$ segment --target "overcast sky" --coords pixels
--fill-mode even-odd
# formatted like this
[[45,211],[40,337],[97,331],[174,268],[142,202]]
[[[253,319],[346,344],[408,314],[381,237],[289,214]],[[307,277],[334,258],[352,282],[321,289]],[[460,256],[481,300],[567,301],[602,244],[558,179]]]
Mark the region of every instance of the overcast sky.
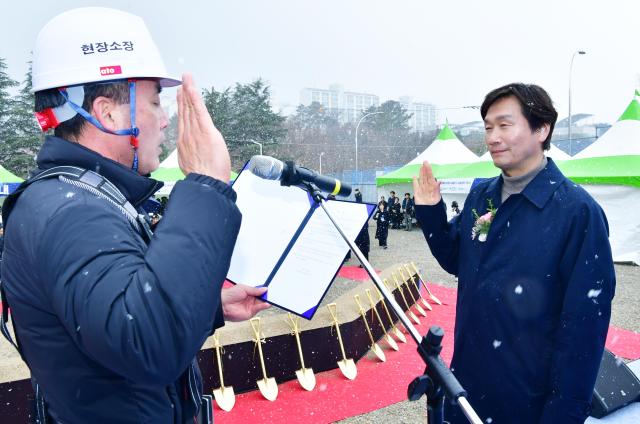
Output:
[[177,75],[185,71],[192,72],[200,86],[222,89],[239,82],[246,83],[257,77],[265,78],[272,87],[274,107],[289,112],[299,103],[299,92],[304,87],[325,87],[338,82],[346,90],[376,94],[383,101],[406,95],[441,108],[438,119],[459,122],[480,119],[477,111],[451,108],[480,104],[489,90],[513,81],[536,83],[549,90],[561,117],[567,116],[569,65],[574,50],[585,50],[588,54],[576,57],[573,69],[573,113],[592,113],[608,121],[616,120],[633,97],[634,89],[640,85],[640,0],[529,1],[325,0],[321,2],[300,0],[157,1],[143,0],[82,1],[78,0],[30,1],[0,0],[0,56],[6,59],[12,78],[22,81],[38,30],[56,14],[75,7],[95,5],[114,7],[140,15],[144,18],[159,46],[169,71]]

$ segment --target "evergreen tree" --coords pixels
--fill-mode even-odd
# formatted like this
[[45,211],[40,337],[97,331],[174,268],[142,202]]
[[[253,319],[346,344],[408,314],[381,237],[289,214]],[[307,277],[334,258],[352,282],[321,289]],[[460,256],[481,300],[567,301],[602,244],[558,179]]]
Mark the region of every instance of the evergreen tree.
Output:
[[18,176],[26,177],[31,169],[35,167],[35,158],[40,147],[42,139],[41,133],[33,112],[34,104],[34,96],[31,92],[32,85],[31,62],[26,74],[20,90],[16,98],[12,100],[8,118],[5,123],[7,131],[3,138],[3,142],[0,151],[0,160],[5,167]]
[[216,126],[221,132],[229,148],[232,159],[237,167],[257,153],[257,147],[249,141],[255,141],[265,145],[277,143],[286,135],[286,129],[284,125],[285,118],[272,110],[270,102],[270,87],[260,78],[248,84],[237,83],[233,89],[227,89],[223,91],[217,91],[213,88],[203,91],[203,99]]
[[379,107],[372,106],[363,112],[363,115],[372,112],[383,112],[367,118],[371,123],[374,129],[378,132],[388,132],[401,133],[405,135],[409,133],[410,127],[408,123],[412,115],[397,101],[390,100],[383,103]]
[[2,152],[5,150],[4,147],[9,134],[11,134],[11,130],[8,126],[14,105],[14,101],[9,91],[12,88],[18,86],[18,82],[10,78],[6,71],[8,69],[4,59],[0,57],[0,162],[4,163]]

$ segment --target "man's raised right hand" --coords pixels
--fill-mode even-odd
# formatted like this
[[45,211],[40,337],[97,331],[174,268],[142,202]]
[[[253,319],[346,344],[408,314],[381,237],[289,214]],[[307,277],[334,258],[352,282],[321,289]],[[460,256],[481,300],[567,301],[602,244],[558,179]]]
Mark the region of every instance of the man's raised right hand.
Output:
[[415,205],[436,205],[441,200],[440,185],[441,183],[434,177],[432,169],[428,161],[424,161],[420,169],[419,176],[417,177],[413,176],[413,186]]
[[193,79],[190,74],[183,74],[183,86],[178,89],[177,99],[178,103],[178,142],[177,140],[179,166],[184,174],[195,173],[212,177],[227,183],[229,182],[231,165],[228,150],[221,133],[216,129]]

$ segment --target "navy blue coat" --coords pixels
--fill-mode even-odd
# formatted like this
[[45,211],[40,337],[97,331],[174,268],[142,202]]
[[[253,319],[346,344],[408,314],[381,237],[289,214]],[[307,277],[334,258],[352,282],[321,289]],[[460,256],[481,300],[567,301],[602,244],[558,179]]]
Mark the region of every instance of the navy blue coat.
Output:
[[[34,183],[19,197],[7,222],[2,277],[20,343],[34,379],[39,383],[54,419],[66,423],[174,423],[193,422],[193,405],[188,398],[198,387],[188,390],[187,379],[190,364],[206,339],[215,328],[223,324],[220,293],[240,225],[241,215],[235,204],[235,193],[228,185],[206,176],[191,174],[173,189],[165,214],[148,246],[116,206],[83,189],[54,178]],[[38,156],[38,168],[45,169],[58,165],[72,165],[94,170],[110,180],[137,208],[162,185],[158,182],[140,175],[77,144],[48,136]]]
[[[459,277],[452,370],[469,394],[469,400],[484,422],[490,417],[493,424],[514,423],[583,423],[587,416],[607,333],[615,287],[615,278],[606,218],[598,204],[581,188],[564,177],[550,158],[548,164],[520,194],[512,195],[501,205],[502,176],[496,177],[480,184],[470,192],[461,214],[446,222],[446,205],[442,201],[436,206],[416,206],[416,214],[432,253],[445,270]],[[475,220],[472,209],[481,215],[487,212],[489,198],[498,209],[485,242],[471,238]],[[454,423],[467,423],[458,407],[448,407],[446,415]]]

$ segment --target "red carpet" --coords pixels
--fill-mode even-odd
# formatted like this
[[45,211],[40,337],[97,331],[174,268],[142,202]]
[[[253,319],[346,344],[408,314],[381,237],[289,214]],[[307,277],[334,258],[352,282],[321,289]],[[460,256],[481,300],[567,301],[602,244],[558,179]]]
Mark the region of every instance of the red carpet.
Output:
[[[368,281],[370,278],[365,269],[357,266],[342,266],[338,272],[338,276],[352,280],[357,281]],[[381,271],[377,270],[375,271],[378,273]]]
[[[414,342],[410,339],[406,344],[398,343],[400,350],[396,352],[388,348],[383,340],[378,343],[383,349],[388,360],[382,364],[372,354],[357,362],[358,374],[354,381],[347,380],[338,369],[316,375],[317,384],[313,391],[307,392],[294,380],[278,385],[279,393],[276,401],[272,402],[265,400],[258,390],[236,396],[236,405],[232,411],[227,413],[214,406],[215,423],[263,423],[284,422],[288,424],[327,423],[362,414],[405,400],[407,388],[412,379],[424,371],[424,365],[416,351]],[[452,354],[453,330],[455,314],[456,290],[432,284],[429,289],[446,305],[441,306],[433,305],[433,311],[428,313],[428,318],[420,317],[422,326],[415,326],[421,334],[425,334],[430,326],[436,324],[445,329],[442,357],[448,364]],[[611,327],[607,341],[607,348],[619,356],[630,359],[640,358],[640,334]]]

